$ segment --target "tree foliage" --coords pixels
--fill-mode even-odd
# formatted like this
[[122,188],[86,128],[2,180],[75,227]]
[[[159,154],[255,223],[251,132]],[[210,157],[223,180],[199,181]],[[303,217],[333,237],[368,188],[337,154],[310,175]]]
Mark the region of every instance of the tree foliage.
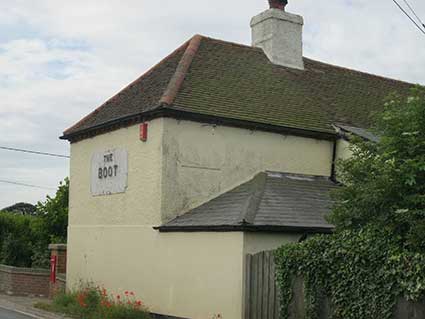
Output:
[[352,157],[340,163],[340,178],[344,185],[334,195],[335,205],[329,219],[338,229],[358,229],[369,224],[373,224],[388,228],[397,236],[401,236],[404,242],[411,249],[425,251],[425,91],[421,89],[415,89],[410,98],[392,97],[385,105],[384,111],[376,117],[375,132],[381,137],[378,143],[354,138],[351,145]]
[[54,197],[47,196],[46,200],[43,202],[38,202],[37,206],[36,215],[39,216],[42,221],[41,226],[42,227],[41,232],[49,236],[49,240],[58,243],[65,243],[67,238],[68,215],[69,203],[69,179],[67,177],[59,186]]
[[23,267],[29,266],[32,262],[31,258],[33,249],[34,227],[35,218],[27,215],[12,214],[8,212],[0,212],[0,263],[14,266]]
[[26,203],[20,202],[22,203],[17,203],[11,206],[2,209],[3,212],[7,212],[20,214],[25,215],[31,215],[35,213],[36,211],[36,206],[32,205],[33,204]]
[[37,204],[35,213],[30,215],[12,214],[9,212],[0,212],[0,263],[20,267],[48,267],[49,255],[48,247],[49,243],[65,243],[67,234],[69,181],[66,178],[65,181],[60,183],[59,187],[54,197],[47,196],[46,200]]
[[418,88],[413,90],[409,98],[394,96],[389,99],[381,113],[376,115],[374,131],[380,137],[378,142],[372,142],[353,137],[351,141],[352,157],[340,163],[338,176],[343,185],[334,193],[335,204],[328,220],[336,226],[335,234],[315,236],[301,243],[285,245],[276,252],[277,279],[281,294],[281,317],[287,319],[287,312],[291,297],[291,283],[294,276],[302,276],[305,281],[307,316],[311,319],[318,318],[318,306],[323,295],[330,297],[332,308],[332,318],[391,319],[396,301],[400,296],[412,300],[418,300],[425,296],[425,89]]

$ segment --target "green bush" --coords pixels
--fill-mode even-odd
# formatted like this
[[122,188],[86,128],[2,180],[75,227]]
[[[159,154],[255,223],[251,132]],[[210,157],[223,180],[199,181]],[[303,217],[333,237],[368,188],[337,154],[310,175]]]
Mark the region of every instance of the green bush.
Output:
[[412,91],[410,97],[392,97],[385,105],[382,113],[376,115],[375,122],[373,129],[380,138],[378,142],[367,141],[357,138],[351,140],[352,157],[339,163],[339,172],[338,177],[345,185],[334,193],[335,204],[329,217],[330,222],[336,226],[338,230],[359,229],[369,224],[390,228],[394,235],[401,237],[407,249],[425,253],[425,123],[425,89],[418,89]]
[[301,276],[305,282],[305,293],[308,319],[315,319],[318,315],[318,306],[324,294],[330,297],[333,319],[387,319],[391,318],[396,301],[400,296],[416,301],[425,296],[425,119],[425,89],[417,88],[411,92],[411,97],[394,97],[386,103],[383,111],[377,116],[374,129],[379,138],[377,142],[368,141],[353,137],[351,143],[352,157],[340,163],[338,177],[343,184],[334,194],[335,204],[328,220],[337,227],[333,235],[313,237],[301,243],[285,245],[276,252],[277,275],[278,284],[281,294],[281,318],[288,318],[288,306],[291,300],[291,282],[295,276]]
[[31,255],[33,255],[34,247],[34,238],[36,237],[34,225],[36,218],[31,216],[17,215],[8,213],[0,212],[0,263],[6,264],[19,267],[30,267],[32,263]]
[[51,243],[66,243],[68,219],[68,205],[69,183],[68,178],[60,185],[54,197],[47,197],[45,202],[39,202],[35,213],[28,215],[17,214],[10,212],[0,212],[0,263],[18,267],[24,267],[49,268],[49,254],[48,245]]
[[330,298],[333,308],[333,318],[355,319],[359,318],[370,319],[380,318],[384,319],[391,318],[398,297],[404,297],[410,300],[418,300],[425,295],[425,255],[408,251],[402,247],[400,237],[394,236],[392,232],[386,229],[369,226],[359,230],[348,230],[332,235],[319,235],[301,243],[285,245],[276,252],[277,278],[282,297],[281,312],[282,318],[288,318],[288,307],[291,300],[291,282],[297,275],[305,280],[305,288],[307,311],[307,318],[314,319],[318,317],[318,306],[322,295],[326,295]]

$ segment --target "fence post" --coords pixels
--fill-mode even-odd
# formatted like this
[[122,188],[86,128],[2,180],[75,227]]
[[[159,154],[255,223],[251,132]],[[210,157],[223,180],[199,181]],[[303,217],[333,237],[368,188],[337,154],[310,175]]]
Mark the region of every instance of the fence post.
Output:
[[247,254],[245,261],[245,273],[244,296],[244,319],[279,319],[279,294],[275,280],[275,271],[274,256],[272,250],[251,255]]
[[56,281],[56,279],[50,282],[50,286],[49,297],[51,298],[59,291],[63,290],[65,287],[65,279],[63,279],[66,274],[67,254],[67,244],[50,244],[48,248],[49,248],[50,252],[50,258],[56,260],[56,274],[59,275],[61,280]]
[[64,274],[66,273],[67,253],[67,245],[65,244],[49,244],[49,249],[51,253],[51,257],[56,256],[57,262],[57,273],[60,274]]

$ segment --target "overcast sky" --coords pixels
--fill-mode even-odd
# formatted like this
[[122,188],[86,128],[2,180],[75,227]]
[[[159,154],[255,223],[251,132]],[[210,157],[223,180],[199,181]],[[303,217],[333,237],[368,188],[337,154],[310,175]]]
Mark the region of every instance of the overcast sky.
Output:
[[[267,0],[227,0],[205,1],[185,0],[181,1],[161,0],[105,0],[101,1],[79,0],[0,0],[0,145],[63,154],[69,154],[69,143],[58,139],[62,131],[91,111],[196,33],[245,44],[250,44],[249,19],[268,7]],[[407,81],[425,84],[425,36],[418,31],[390,0],[357,1],[341,0],[290,0],[288,11],[303,15],[305,20],[304,39],[304,50],[307,57],[343,66]],[[0,179],[54,188],[68,173],[68,160],[9,152],[0,150]],[[22,201],[33,203],[44,199],[49,191],[0,183],[0,208]],[[419,15],[425,19],[425,0],[409,0]]]

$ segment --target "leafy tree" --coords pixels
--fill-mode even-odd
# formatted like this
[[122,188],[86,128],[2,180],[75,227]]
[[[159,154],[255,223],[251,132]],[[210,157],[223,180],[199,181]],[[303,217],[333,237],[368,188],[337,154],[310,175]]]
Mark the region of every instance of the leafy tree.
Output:
[[30,215],[14,214],[6,212],[0,212],[0,263],[22,267],[48,267],[49,259],[49,252],[48,247],[49,243],[65,243],[67,235],[69,182],[66,178],[63,183],[61,182],[54,197],[47,196],[46,200],[37,204],[35,213]]
[[381,113],[376,115],[375,133],[380,137],[378,142],[372,142],[353,137],[351,147],[352,157],[340,163],[338,176],[343,185],[334,193],[335,204],[328,220],[336,226],[335,234],[314,236],[301,243],[285,244],[276,253],[277,282],[280,290],[281,302],[281,318],[288,319],[288,307],[291,301],[291,284],[294,276],[300,276],[304,279],[307,314],[307,319],[317,319],[324,295],[330,298],[332,318],[357,319],[392,318],[397,299],[401,297],[416,301],[422,300],[425,295],[425,88],[416,88],[409,98],[394,96],[389,99]]
[[400,238],[405,245],[412,249],[425,251],[425,89],[416,88],[408,99],[394,96],[385,104],[384,112],[377,115],[374,130],[381,138],[377,143],[354,138],[351,145],[352,157],[340,163],[340,179],[344,185],[334,194],[335,206],[328,220],[340,230],[359,229],[369,224],[387,228]]
[[36,206],[33,205],[28,203],[17,203],[13,205],[2,209],[3,212],[19,213],[25,215],[29,215],[34,214],[36,210]]
[[59,186],[54,197],[47,196],[45,202],[38,202],[36,213],[37,219],[33,224],[33,228],[35,229],[32,259],[32,265],[36,267],[48,267],[49,255],[48,245],[51,243],[66,243],[67,237],[68,216],[69,194],[69,179],[67,177]]
[[69,197],[69,179],[67,177],[59,186],[54,197],[47,196],[46,201],[42,202],[38,202],[37,207],[36,215],[42,218],[42,228],[41,232],[49,235],[49,240],[54,241],[57,243],[65,243],[67,238],[68,215]]
[[33,227],[32,227],[34,220],[33,216],[12,214],[3,212],[0,212],[0,263],[21,267],[29,267],[31,264],[31,258],[33,249],[32,245],[34,237]]

